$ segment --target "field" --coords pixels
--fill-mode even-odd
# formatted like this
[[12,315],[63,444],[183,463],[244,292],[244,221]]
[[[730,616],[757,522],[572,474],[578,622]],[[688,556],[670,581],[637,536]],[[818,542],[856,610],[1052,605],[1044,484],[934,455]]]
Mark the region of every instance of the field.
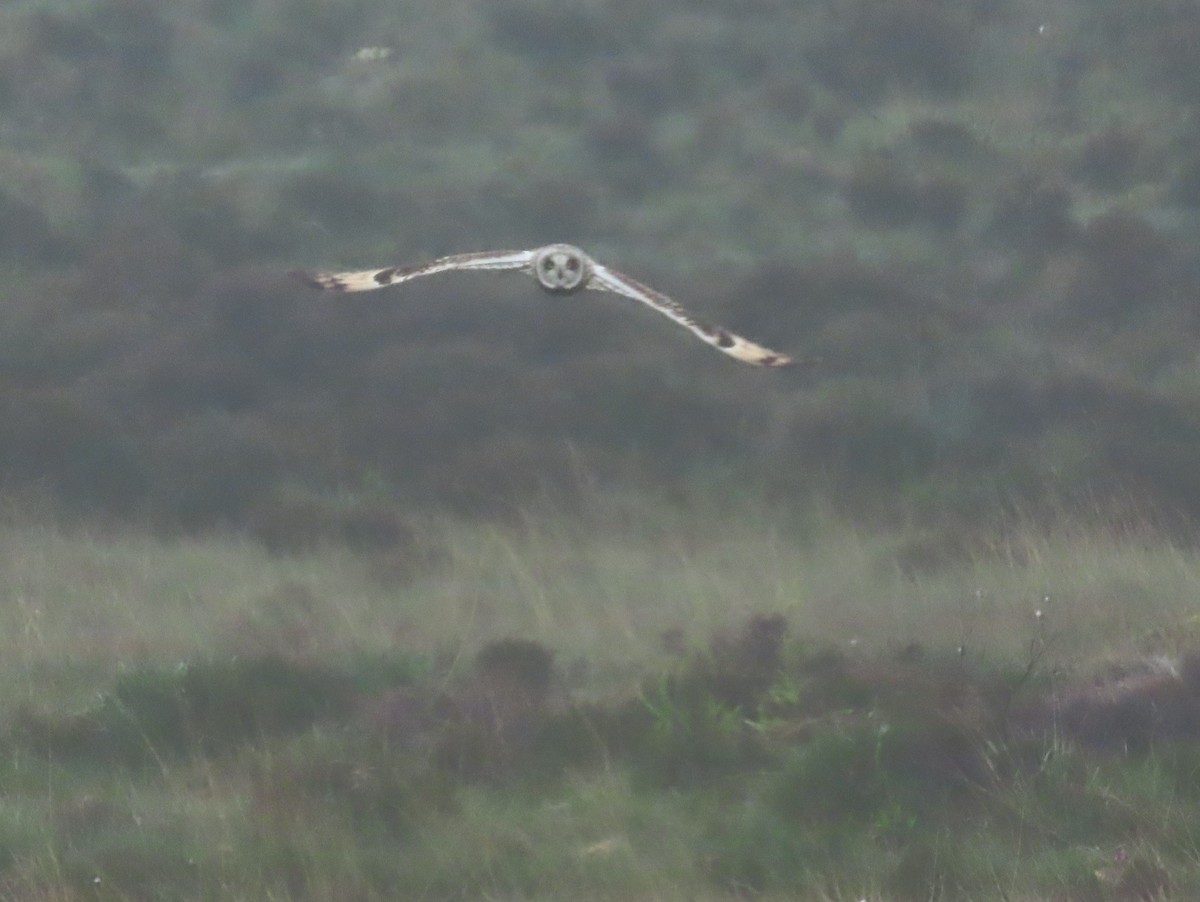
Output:
[[[671,507],[660,499],[601,496],[570,516],[545,506],[499,526],[431,516],[407,547],[360,555],[332,546],[285,558],[237,536],[156,540],[134,531],[62,526],[14,508],[2,529],[4,744],[1,899],[769,898],[864,899],[1123,899],[1188,896],[1200,889],[1200,754],[1189,743],[1187,650],[1195,638],[1200,556],[1139,524],[1064,522],[1052,529],[1011,518],[970,558],[916,571],[900,534],[855,528],[817,507],[803,523],[758,503],[726,511],[699,498]],[[1175,704],[1185,713],[1142,722],[1128,712]],[[1136,683],[1123,708],[1085,697],[1112,699]],[[1184,657],[1182,676],[1162,663]]]
[[[11,0],[0,12],[0,901],[597,899],[1091,902],[1200,897],[1200,208],[1200,20],[1194,0],[657,0],[174,0]],[[797,358],[797,367],[763,370],[728,359],[646,307],[600,292],[551,297],[514,274],[450,273],[363,295],[316,291],[295,273],[411,264],[449,254],[567,242],[666,293],[699,316]]]

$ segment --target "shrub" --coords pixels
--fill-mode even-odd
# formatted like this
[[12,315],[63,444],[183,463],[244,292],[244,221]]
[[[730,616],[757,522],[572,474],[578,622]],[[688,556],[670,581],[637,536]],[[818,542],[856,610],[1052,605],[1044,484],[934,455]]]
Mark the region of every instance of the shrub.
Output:
[[170,756],[220,753],[267,736],[298,733],[321,721],[341,721],[350,717],[361,691],[377,691],[381,683],[410,681],[414,672],[410,661],[380,669],[379,663],[360,663],[357,670],[323,666],[271,656],[199,660],[174,666],[140,665],[125,669],[93,708],[80,714],[57,716],[25,709],[17,719],[13,736],[46,752],[66,758],[141,765]]
[[4,478],[22,483],[39,483],[52,485],[62,499],[70,499],[76,509],[97,510],[127,514],[136,512],[147,488],[147,478],[136,444],[127,433],[122,422],[106,418],[104,410],[89,409],[69,391],[45,390],[0,395],[0,417],[5,425],[0,440],[0,471]]
[[1024,177],[1002,188],[996,200],[990,228],[992,234],[1013,248],[1030,254],[1041,255],[1071,244],[1079,235],[1072,216],[1073,197],[1067,188],[1040,177]]
[[934,95],[956,95],[968,87],[973,76],[976,39],[971,10],[963,5],[915,0],[889,0],[883,4],[860,1],[849,5],[840,28],[830,29],[809,52],[818,77],[829,87],[861,102],[876,101],[890,86],[899,85]]
[[386,505],[349,499],[296,496],[283,492],[257,503],[246,515],[248,533],[275,554],[293,554],[310,552],[325,544],[341,545],[359,553],[386,552],[405,553],[410,564],[418,565],[421,557],[412,547],[417,537],[396,510]]
[[1148,307],[1159,305],[1169,298],[1163,296],[1173,268],[1171,245],[1159,231],[1142,218],[1118,208],[1089,220],[1083,232],[1082,251],[1085,263],[1069,293],[1068,301],[1073,312],[1089,321],[1145,316]]
[[1143,139],[1125,127],[1113,126],[1088,138],[1075,163],[1075,171],[1090,187],[1119,192],[1134,183],[1138,175],[1137,168],[1143,152]]
[[489,643],[477,654],[472,679],[450,697],[450,715],[439,739],[435,756],[441,766],[468,779],[493,778],[501,775],[528,771],[539,736],[552,714],[565,710],[565,701],[551,651],[537,642],[519,639],[505,639]]

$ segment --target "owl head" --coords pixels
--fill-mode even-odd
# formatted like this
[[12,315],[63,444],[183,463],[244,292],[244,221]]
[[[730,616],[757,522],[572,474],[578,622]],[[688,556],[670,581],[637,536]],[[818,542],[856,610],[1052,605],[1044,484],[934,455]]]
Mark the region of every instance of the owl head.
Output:
[[591,277],[591,262],[589,257],[577,247],[566,244],[554,244],[542,248],[537,252],[532,264],[533,273],[539,285],[547,292],[559,294],[569,294],[584,288]]

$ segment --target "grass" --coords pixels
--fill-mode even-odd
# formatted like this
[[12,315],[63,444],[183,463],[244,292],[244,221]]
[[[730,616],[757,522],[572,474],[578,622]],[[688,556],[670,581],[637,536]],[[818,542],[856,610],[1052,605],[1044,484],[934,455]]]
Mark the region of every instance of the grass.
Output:
[[[909,552],[919,533],[862,529],[815,509],[802,524],[760,506],[603,497],[570,516],[543,507],[501,525],[428,516],[417,531],[427,548],[418,568],[397,573],[384,552],[356,556],[332,545],[301,557],[275,557],[237,536],[166,540],[132,532],[61,526],[11,511],[1,530],[0,673],[8,690],[0,704],[0,899],[325,899],[447,898],[724,898],[745,895],[834,899],[1114,899],[1200,888],[1200,756],[1185,739],[1155,738],[1139,752],[1100,751],[1062,727],[1030,728],[1055,692],[1115,661],[1186,652],[1194,645],[1200,554],[1141,526],[1065,517],[1057,528],[1010,522],[946,564],[913,570]],[[558,665],[548,684],[539,675],[548,648]]]
[[[402,4],[182,2],[168,13],[130,0],[28,0],[0,9],[0,98],[12,149],[1,153],[7,245],[0,463],[6,487],[199,530],[244,522],[248,533],[165,540],[127,526],[62,524],[14,507],[0,511],[0,899],[721,898],[1107,900],[1198,896],[1200,847],[1196,626],[1198,552],[1186,541],[1102,509],[986,519],[988,500],[1139,486],[1146,506],[1196,515],[1193,318],[1195,70],[1181,3],[1126,17],[1112,4],[927,4],[705,4],[621,9],[520,0],[412,17]],[[213,269],[362,264],[566,237],[750,335],[779,336],[814,372],[772,383],[720,366],[661,322],[544,304],[449,281],[408,303],[325,308],[263,273]],[[699,466],[772,475],[791,512],[729,490],[669,499],[595,493],[569,513],[546,502],[512,514],[513,498],[616,478],[628,456],[639,479],[682,493]],[[504,519],[394,514],[390,491]],[[910,503],[914,522],[857,522],[848,510],[887,517]],[[839,512],[795,500],[836,485]],[[392,51],[386,62],[356,58],[367,40]],[[326,496],[371,481],[381,498]],[[933,52],[902,53],[906,29]]]

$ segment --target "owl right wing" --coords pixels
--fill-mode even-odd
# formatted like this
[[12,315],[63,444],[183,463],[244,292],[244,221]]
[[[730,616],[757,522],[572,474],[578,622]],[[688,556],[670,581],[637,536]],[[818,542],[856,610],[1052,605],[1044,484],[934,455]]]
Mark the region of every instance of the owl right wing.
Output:
[[351,272],[314,272],[295,271],[294,275],[313,287],[342,292],[353,292],[378,289],[420,277],[453,270],[487,270],[496,271],[513,270],[530,272],[535,250],[520,251],[499,251],[458,254],[439,258],[425,263]]
[[592,289],[612,292],[639,301],[687,329],[705,342],[733,358],[755,366],[780,367],[791,365],[794,361],[792,357],[757,344],[720,326],[709,323],[695,316],[680,304],[667,296],[623,274],[597,263],[593,263],[592,278],[587,286]]

